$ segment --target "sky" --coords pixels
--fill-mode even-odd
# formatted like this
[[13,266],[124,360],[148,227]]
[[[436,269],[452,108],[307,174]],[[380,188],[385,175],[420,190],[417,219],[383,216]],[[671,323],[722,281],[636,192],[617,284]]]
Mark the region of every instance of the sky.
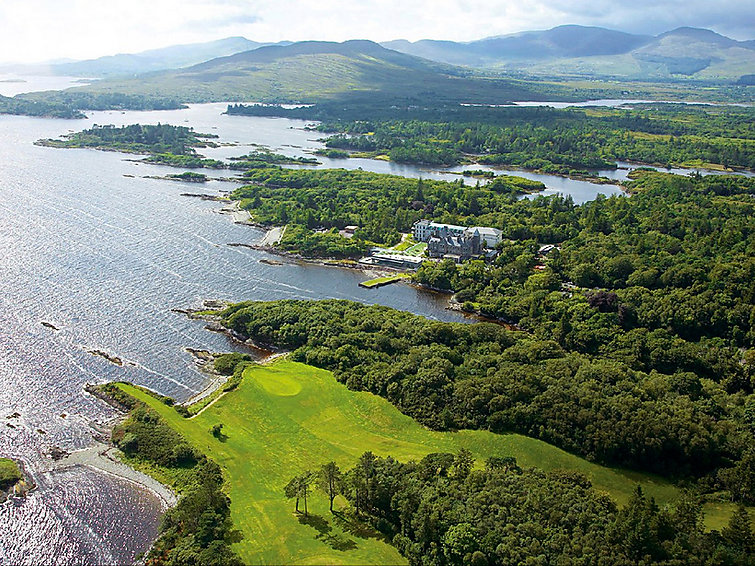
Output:
[[595,25],[629,32],[655,34],[682,26],[705,27],[739,40],[755,39],[755,0],[528,0],[74,0],[0,0],[0,62],[32,62],[67,59],[84,59],[119,53],[131,53],[169,45],[209,41],[231,36],[243,36],[258,42],[365,39],[384,41],[395,39],[442,39],[465,41],[528,30],[545,29],[564,24]]

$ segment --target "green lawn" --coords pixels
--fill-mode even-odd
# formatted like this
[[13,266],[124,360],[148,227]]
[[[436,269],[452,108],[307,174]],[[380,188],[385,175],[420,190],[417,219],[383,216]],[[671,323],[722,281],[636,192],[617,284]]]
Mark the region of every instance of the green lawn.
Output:
[[424,254],[427,247],[427,242],[421,242],[415,244],[409,248],[405,250],[406,255],[416,256],[414,257],[420,256]]
[[391,247],[385,248],[386,251],[393,254],[404,255],[408,255],[416,257],[424,254],[427,247],[427,242],[416,242],[410,235],[399,243]]
[[[593,464],[540,441],[518,435],[499,435],[483,431],[444,433],[427,430],[383,399],[368,393],[351,391],[337,382],[330,372],[282,359],[270,365],[249,367],[239,388],[225,395],[193,419],[184,419],[172,408],[134,387],[121,385],[125,391],[151,406],[190,442],[217,462],[225,471],[235,527],[241,529],[244,539],[234,546],[245,562],[265,564],[397,564],[406,562],[395,549],[372,534],[356,528],[329,513],[327,499],[319,494],[310,501],[310,512],[316,516],[309,524],[302,524],[293,511],[293,504],[283,497],[283,488],[293,475],[334,460],[344,469],[353,466],[360,454],[369,449],[379,456],[391,455],[402,461],[420,458],[431,452],[456,452],[462,447],[468,448],[480,462],[490,456],[513,455],[523,467],[536,466],[543,469],[566,468],[579,470],[589,476],[597,489],[607,491],[620,503],[626,502],[637,482],[662,505],[678,496],[676,488],[662,480],[643,474],[610,469]],[[215,439],[209,432],[211,425],[223,423],[224,440]],[[719,513],[729,514],[731,507],[720,507]]]
[[376,278],[360,283],[360,286],[370,288],[396,282],[402,279],[410,278],[412,274],[404,273],[400,273],[393,275],[384,277],[380,277]]

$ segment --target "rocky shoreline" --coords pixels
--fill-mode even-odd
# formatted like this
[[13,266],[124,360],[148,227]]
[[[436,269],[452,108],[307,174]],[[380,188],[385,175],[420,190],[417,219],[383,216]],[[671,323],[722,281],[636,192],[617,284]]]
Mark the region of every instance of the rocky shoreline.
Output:
[[150,492],[161,502],[164,511],[173,506],[177,503],[177,496],[170,488],[150,476],[135,469],[120,460],[118,450],[110,441],[110,437],[113,427],[116,423],[125,419],[131,409],[100,390],[96,385],[87,383],[84,387],[84,391],[115,409],[120,415],[106,424],[98,426],[92,422],[94,445],[87,448],[69,453],[53,446],[54,453],[49,454],[52,461],[44,473],[53,473],[77,467],[85,467],[95,471],[122,479]]

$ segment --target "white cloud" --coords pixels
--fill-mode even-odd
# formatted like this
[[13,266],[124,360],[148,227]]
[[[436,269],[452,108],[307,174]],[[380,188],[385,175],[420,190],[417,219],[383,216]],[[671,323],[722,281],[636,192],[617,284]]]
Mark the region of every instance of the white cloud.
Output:
[[683,25],[708,27],[744,40],[755,36],[755,3],[750,0],[641,0],[599,0],[588,3],[579,0],[374,0],[1,0],[0,10],[0,61],[26,61],[63,58],[86,58],[121,52],[134,52],[173,44],[206,41],[233,35],[243,35],[255,41],[267,41],[315,39],[340,41],[356,38],[383,40],[402,38],[413,40],[428,38],[466,40],[532,29],[545,29],[562,24],[598,25],[635,32],[657,33]]

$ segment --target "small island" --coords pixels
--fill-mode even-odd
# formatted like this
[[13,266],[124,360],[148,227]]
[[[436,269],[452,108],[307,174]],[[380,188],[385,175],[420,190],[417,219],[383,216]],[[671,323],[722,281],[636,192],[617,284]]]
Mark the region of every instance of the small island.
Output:
[[[41,139],[34,143],[41,146],[66,149],[85,148],[147,155],[142,162],[188,169],[226,169],[242,171],[284,165],[320,165],[319,161],[312,157],[291,157],[262,149],[239,156],[231,157],[226,161],[204,157],[197,152],[197,148],[218,147],[217,143],[211,140],[219,138],[214,134],[197,133],[191,128],[166,124],[148,125],[135,124],[121,127],[96,125],[89,129],[66,135],[59,139]],[[186,172],[184,180],[194,181],[200,178]]]
[[214,142],[207,141],[218,137],[217,135],[196,133],[192,128],[165,124],[149,125],[132,124],[127,126],[117,127],[110,125],[100,126],[96,125],[89,129],[80,132],[69,134],[60,139],[48,139],[38,140],[36,144],[48,147],[61,148],[90,148],[102,150],[141,154],[169,154],[187,156],[196,155],[195,147],[215,147]]
[[4,502],[9,496],[15,494],[25,494],[31,487],[30,483],[25,480],[21,467],[13,460],[6,458],[0,458],[0,503]]

